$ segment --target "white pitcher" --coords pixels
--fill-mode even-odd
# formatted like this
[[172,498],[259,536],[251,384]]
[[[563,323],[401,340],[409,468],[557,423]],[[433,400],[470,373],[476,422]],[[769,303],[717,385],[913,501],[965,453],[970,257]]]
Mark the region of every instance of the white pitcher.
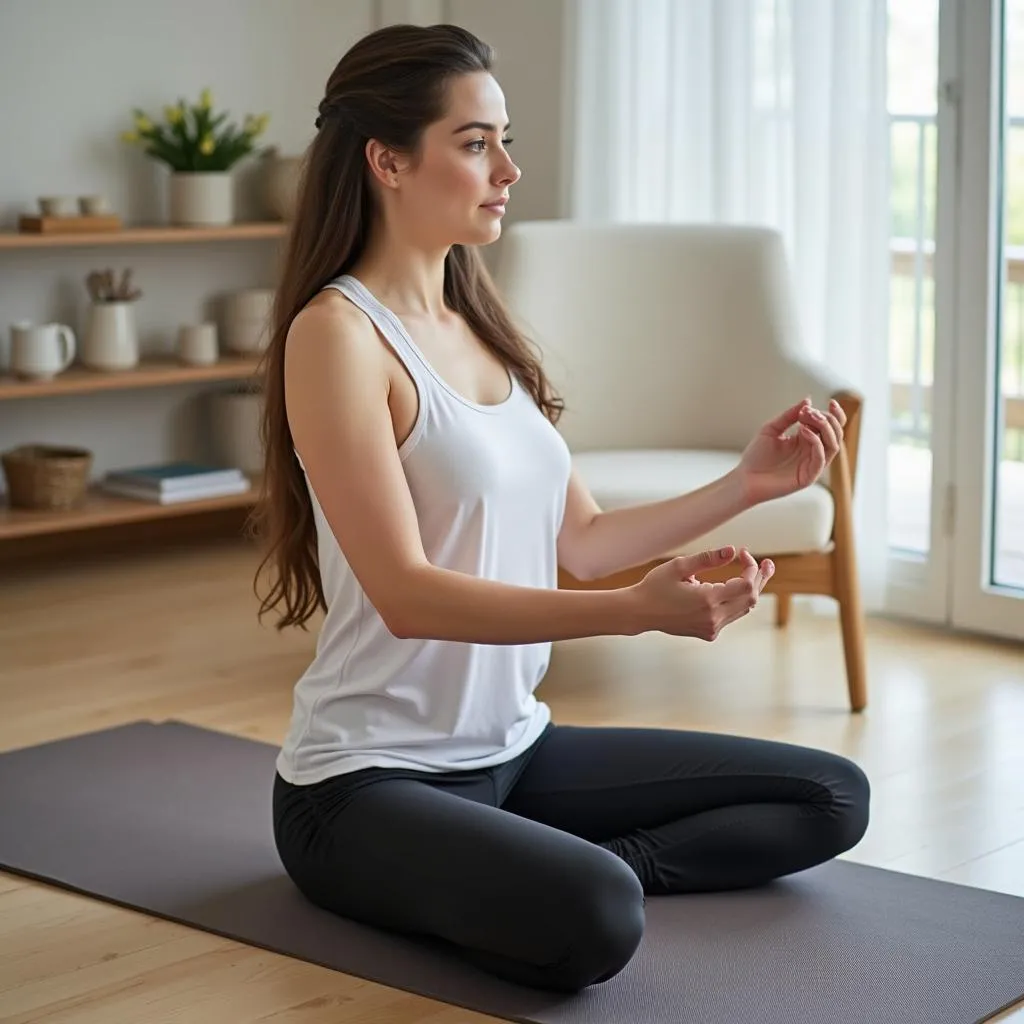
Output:
[[74,360],[76,353],[76,338],[70,326],[57,323],[36,325],[23,321],[11,325],[10,332],[11,342],[10,367],[13,374],[21,378],[41,380],[50,379],[66,369]]

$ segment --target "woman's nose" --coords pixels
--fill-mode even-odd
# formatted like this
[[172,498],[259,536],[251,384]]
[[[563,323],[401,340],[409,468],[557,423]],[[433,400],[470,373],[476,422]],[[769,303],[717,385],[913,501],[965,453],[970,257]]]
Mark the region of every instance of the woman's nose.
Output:
[[503,186],[509,185],[518,181],[521,176],[521,171],[510,159],[505,161],[498,171],[496,177],[496,182]]

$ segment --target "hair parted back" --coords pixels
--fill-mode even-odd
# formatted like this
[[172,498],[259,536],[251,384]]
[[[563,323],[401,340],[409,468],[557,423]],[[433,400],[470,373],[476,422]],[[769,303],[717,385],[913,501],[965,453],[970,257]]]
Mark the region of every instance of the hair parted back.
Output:
[[[264,450],[264,472],[259,496],[249,523],[266,548],[256,579],[269,566],[274,576],[269,590],[260,603],[259,616],[278,608],[277,628],[302,626],[325,604],[318,566],[315,521],[301,466],[296,459],[286,413],[284,382],[285,343],[292,320],[328,282],[349,270],[363,254],[377,211],[364,148],[371,138],[399,152],[415,153],[425,127],[445,116],[448,82],[457,75],[492,70],[493,49],[461,27],[443,24],[431,26],[393,25],[368,34],[350,48],[331,72],[316,120],[317,133],[305,155],[294,213],[275,296],[269,341],[260,365],[263,395],[261,438]],[[445,258],[444,300],[519,380],[552,423],[557,422],[564,404],[553,392],[530,345],[513,323],[475,247],[453,244]]]

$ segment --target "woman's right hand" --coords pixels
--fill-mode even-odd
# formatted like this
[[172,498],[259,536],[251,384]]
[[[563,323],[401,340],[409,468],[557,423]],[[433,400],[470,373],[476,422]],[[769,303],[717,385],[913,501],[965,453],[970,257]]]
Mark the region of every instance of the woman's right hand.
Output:
[[647,628],[678,636],[690,636],[713,642],[725,626],[750,612],[756,605],[765,585],[774,572],[774,565],[767,558],[759,566],[746,548],[740,549],[738,555],[741,566],[741,574],[723,583],[707,583],[697,580],[696,574],[727,565],[737,558],[736,548],[726,548],[673,558],[650,570],[634,588]]

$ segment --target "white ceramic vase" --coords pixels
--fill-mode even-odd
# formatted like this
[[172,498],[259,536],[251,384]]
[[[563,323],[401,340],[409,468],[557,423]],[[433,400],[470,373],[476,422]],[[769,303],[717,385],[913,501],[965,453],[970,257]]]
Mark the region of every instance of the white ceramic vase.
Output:
[[205,171],[201,172],[173,172],[170,178],[169,189],[170,222],[177,226],[215,226],[232,224],[234,217],[234,181],[230,171],[217,172]]
[[262,352],[268,344],[275,293],[273,289],[251,288],[228,293],[223,297],[223,338],[225,350],[236,354],[250,355]]
[[302,161],[302,156],[283,156],[276,147],[272,147],[266,153],[263,168],[263,198],[271,216],[281,221],[291,221],[295,212]]
[[221,464],[236,467],[250,475],[260,475],[264,470],[263,449],[260,438],[260,425],[263,401],[261,392],[239,390],[213,393],[211,415],[212,436],[217,459]]
[[81,340],[79,356],[83,364],[91,369],[107,371],[128,369],[138,364],[139,353],[134,301],[94,302],[89,309],[86,329]]

